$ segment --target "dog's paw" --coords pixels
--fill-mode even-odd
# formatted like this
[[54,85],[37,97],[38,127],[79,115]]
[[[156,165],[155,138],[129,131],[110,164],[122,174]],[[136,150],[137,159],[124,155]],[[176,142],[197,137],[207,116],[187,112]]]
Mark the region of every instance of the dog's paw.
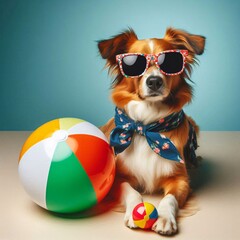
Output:
[[133,219],[132,214],[130,214],[126,212],[124,219],[124,224],[128,227],[132,229],[138,228],[137,227],[134,223]]
[[176,233],[177,233],[177,225],[176,220],[174,216],[164,217],[162,217],[160,216],[157,221],[156,221],[152,227],[152,230],[159,234],[164,235],[172,235]]

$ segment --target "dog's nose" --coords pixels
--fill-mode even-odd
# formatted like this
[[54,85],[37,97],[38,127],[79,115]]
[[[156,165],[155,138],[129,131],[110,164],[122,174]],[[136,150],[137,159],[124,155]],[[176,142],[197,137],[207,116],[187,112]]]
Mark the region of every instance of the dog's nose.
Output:
[[162,86],[163,82],[162,78],[158,76],[149,76],[146,81],[146,83],[148,87],[149,88],[154,91],[156,91]]

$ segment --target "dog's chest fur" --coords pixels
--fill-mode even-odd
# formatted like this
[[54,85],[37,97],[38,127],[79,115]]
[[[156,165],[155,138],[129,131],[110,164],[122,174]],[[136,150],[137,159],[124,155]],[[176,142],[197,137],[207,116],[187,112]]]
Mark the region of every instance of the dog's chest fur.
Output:
[[[160,189],[160,184],[159,180],[163,177],[169,176],[173,174],[174,170],[175,162],[167,160],[161,157],[154,152],[149,146],[145,137],[135,133],[133,137],[131,145],[124,151],[118,155],[118,164],[125,166],[119,169],[127,169],[137,180],[139,187],[143,188],[145,192],[151,193]],[[159,105],[156,109],[156,104],[143,101],[141,102],[136,101],[132,101],[127,104],[125,110],[129,117],[136,121],[140,121],[146,124],[153,122],[168,115],[168,110],[164,105],[159,112]]]

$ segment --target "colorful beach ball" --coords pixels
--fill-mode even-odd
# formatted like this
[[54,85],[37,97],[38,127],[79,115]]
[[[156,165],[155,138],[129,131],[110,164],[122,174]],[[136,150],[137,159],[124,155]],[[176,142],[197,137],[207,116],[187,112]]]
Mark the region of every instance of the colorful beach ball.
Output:
[[109,191],[112,185],[115,174],[115,164],[113,152],[104,134],[96,127],[90,123],[80,119],[74,118],[60,118],[46,123],[33,132],[26,141],[22,148],[19,159],[19,173],[20,179],[26,191],[31,196],[32,200],[42,207],[51,211],[62,213],[69,213],[76,212],[88,209],[101,201]]
[[132,214],[135,225],[143,229],[147,229],[151,228],[158,218],[158,213],[155,207],[151,204],[147,202],[144,202],[137,205],[136,206],[133,211]]

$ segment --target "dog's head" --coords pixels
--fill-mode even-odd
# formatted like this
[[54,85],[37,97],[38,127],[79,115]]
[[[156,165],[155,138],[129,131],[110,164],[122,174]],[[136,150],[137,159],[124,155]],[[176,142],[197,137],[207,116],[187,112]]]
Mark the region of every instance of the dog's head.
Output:
[[196,60],[196,55],[200,55],[204,52],[205,37],[197,35],[190,34],[184,31],[171,28],[168,28],[163,39],[152,38],[152,39],[139,40],[132,28],[107,40],[103,40],[98,42],[99,51],[102,57],[107,60],[107,65],[111,74],[115,76],[112,85],[113,89],[112,96],[114,102],[118,107],[123,108],[131,100],[155,102],[160,102],[168,105],[174,111],[178,111],[187,103],[191,101],[192,95],[192,88],[186,80],[190,80],[191,69]]

